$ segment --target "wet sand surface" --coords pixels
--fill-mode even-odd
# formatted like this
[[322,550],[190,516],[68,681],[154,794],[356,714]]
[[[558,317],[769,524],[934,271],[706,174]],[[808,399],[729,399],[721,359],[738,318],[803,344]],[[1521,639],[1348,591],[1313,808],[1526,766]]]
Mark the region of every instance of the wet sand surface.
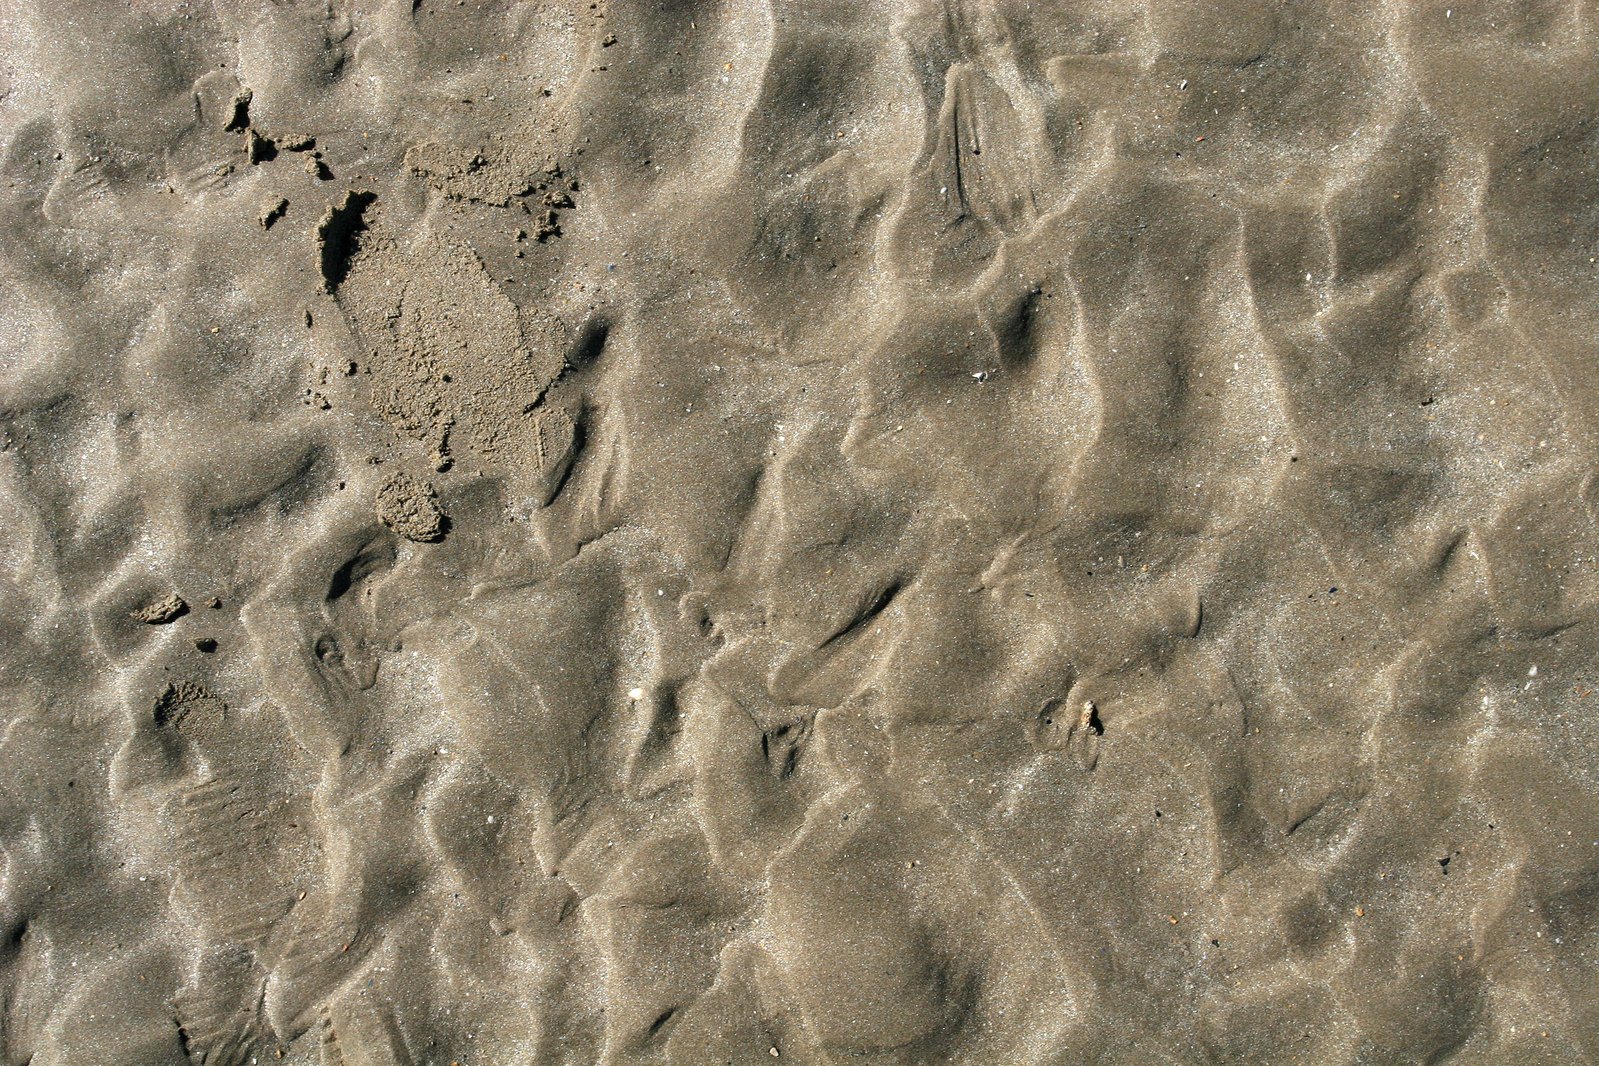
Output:
[[1599,1056],[1599,8],[1552,0],[1387,3],[655,0],[514,3],[485,0],[33,0],[0,11],[0,1061],[9,1064],[566,1064],[1585,1063]]

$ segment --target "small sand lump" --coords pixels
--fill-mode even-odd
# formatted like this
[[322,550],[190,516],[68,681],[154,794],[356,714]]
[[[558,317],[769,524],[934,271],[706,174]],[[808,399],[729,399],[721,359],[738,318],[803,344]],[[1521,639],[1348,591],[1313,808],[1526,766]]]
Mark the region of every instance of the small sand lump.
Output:
[[397,473],[389,478],[377,491],[375,503],[378,517],[387,526],[405,538],[419,542],[429,542],[441,539],[444,532],[445,517],[438,505],[431,485],[404,473]]
[[174,593],[155,600],[131,612],[131,617],[139,622],[150,625],[168,624],[187,613],[188,605],[182,597]]

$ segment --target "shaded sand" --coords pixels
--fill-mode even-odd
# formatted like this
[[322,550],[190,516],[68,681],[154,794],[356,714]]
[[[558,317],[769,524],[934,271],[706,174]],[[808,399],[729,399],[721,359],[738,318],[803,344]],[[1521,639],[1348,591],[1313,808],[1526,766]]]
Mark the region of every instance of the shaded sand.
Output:
[[1443,0],[1409,3],[646,2],[19,0],[0,13],[0,1063],[574,1064],[1583,1063],[1599,1054],[1599,11],[1581,2]]

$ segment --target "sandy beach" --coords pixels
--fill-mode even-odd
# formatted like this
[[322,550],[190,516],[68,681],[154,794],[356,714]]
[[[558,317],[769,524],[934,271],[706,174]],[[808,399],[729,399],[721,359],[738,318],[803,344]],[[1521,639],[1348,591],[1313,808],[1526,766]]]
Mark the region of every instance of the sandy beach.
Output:
[[17,0],[0,11],[0,992],[0,1062],[8,1066],[583,1066],[1594,1063],[1599,1057],[1599,8],[1586,0],[1420,0],[1386,3],[1147,0]]

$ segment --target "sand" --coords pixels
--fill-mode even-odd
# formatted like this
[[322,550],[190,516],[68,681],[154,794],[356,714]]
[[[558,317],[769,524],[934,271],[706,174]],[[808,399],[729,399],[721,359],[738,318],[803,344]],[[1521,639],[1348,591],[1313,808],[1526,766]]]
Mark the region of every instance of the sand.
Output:
[[1394,3],[634,0],[18,0],[0,9],[0,1053],[3,1064],[579,1064],[1578,1063],[1599,1061],[1599,13],[1587,2],[1456,0]]

